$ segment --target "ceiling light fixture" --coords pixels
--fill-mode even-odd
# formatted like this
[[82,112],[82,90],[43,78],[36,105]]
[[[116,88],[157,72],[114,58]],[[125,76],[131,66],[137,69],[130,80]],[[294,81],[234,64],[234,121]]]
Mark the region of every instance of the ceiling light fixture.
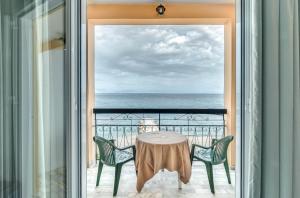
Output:
[[166,9],[161,3],[160,5],[156,7],[156,12],[160,15],[164,15],[164,13],[166,10]]

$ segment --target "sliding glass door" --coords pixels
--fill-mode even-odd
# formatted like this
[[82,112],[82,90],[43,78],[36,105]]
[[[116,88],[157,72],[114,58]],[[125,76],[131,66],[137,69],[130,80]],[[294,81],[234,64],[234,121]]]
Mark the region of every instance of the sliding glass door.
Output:
[[47,0],[43,1],[33,0],[0,0],[0,78],[0,197],[66,197],[68,189],[67,184],[67,147],[68,143],[67,139],[70,127],[70,90],[69,73],[70,68],[65,56],[66,46],[65,4],[64,0]]

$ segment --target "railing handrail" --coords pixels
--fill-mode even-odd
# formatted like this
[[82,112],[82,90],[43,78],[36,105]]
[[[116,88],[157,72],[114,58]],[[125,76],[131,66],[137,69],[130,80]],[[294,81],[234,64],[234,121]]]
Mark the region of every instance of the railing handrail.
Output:
[[[204,125],[200,124],[190,124],[192,125],[188,124],[160,124],[160,126],[164,127],[168,126],[169,127],[224,127],[224,124],[213,124],[207,125],[209,124]],[[152,125],[144,124],[146,125],[132,124],[133,125],[127,124],[96,124],[96,126],[114,127],[136,127],[141,126],[154,127],[158,127],[158,125],[150,124]]]
[[227,114],[227,109],[220,109],[222,108],[214,109],[179,109],[161,108],[94,108],[93,111],[94,114],[101,114],[120,113],[125,113],[132,114],[136,113],[147,114],[173,114],[207,114],[222,115]]

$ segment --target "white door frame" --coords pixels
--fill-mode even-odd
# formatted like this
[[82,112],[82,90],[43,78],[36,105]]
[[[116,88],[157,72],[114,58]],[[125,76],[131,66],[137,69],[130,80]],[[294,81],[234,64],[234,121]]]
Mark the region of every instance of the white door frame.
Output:
[[[245,129],[246,101],[247,97],[245,95],[246,68],[244,67],[245,59],[245,30],[244,26],[245,22],[245,1],[241,0],[236,0],[236,61],[237,97],[237,116],[240,115],[240,117],[237,121],[237,130],[241,131],[237,135],[237,153],[236,157],[237,157],[236,172],[241,174],[236,174],[236,197],[241,198],[245,197],[245,178],[247,170],[247,165],[245,164],[246,154],[247,138],[244,133]],[[80,35],[77,35],[77,41],[81,41],[80,45],[76,44],[80,50],[77,55],[79,55],[82,59],[77,60],[77,64],[81,64],[81,66],[77,72],[79,72],[77,88],[81,95],[77,97],[79,98],[76,104],[80,104],[80,109],[77,113],[80,117],[80,124],[77,138],[79,138],[80,154],[79,158],[80,162],[80,166],[78,170],[80,182],[79,191],[80,197],[87,197],[86,184],[86,146],[86,108],[86,67],[87,67],[86,60],[86,26],[87,28],[86,19],[87,0],[80,0],[77,6],[71,9],[77,9],[77,19],[80,15],[80,21],[79,25]]]

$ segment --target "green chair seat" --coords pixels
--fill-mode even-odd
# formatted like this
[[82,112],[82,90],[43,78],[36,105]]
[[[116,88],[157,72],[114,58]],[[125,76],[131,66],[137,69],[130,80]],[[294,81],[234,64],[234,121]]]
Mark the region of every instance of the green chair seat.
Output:
[[195,147],[194,154],[194,158],[197,158],[199,160],[208,162],[212,162],[211,154],[212,150],[213,149],[204,149],[199,147]]
[[96,185],[97,186],[99,185],[101,174],[103,167],[104,164],[110,166],[115,167],[115,178],[114,185],[113,196],[116,196],[118,189],[119,183],[122,167],[124,164],[132,160],[135,160],[135,152],[136,154],[135,146],[133,145],[123,148],[119,148],[114,145],[114,141],[112,140],[108,140],[101,137],[95,136],[93,139],[96,144],[97,144],[100,154],[100,156],[98,164],[98,169]]
[[129,150],[130,151],[123,150],[125,151],[119,150],[115,150],[116,159],[115,159],[117,164],[120,163],[126,163],[126,162],[134,159],[134,155],[132,149],[131,151]]
[[210,188],[212,193],[215,193],[213,178],[213,165],[224,164],[224,166],[229,184],[231,184],[231,182],[228,163],[227,156],[227,150],[230,143],[235,138],[232,136],[228,136],[218,140],[214,140],[212,144],[212,146],[208,147],[201,146],[201,145],[194,144],[192,145],[191,154],[191,163],[194,161],[201,161],[205,164],[207,172]]

